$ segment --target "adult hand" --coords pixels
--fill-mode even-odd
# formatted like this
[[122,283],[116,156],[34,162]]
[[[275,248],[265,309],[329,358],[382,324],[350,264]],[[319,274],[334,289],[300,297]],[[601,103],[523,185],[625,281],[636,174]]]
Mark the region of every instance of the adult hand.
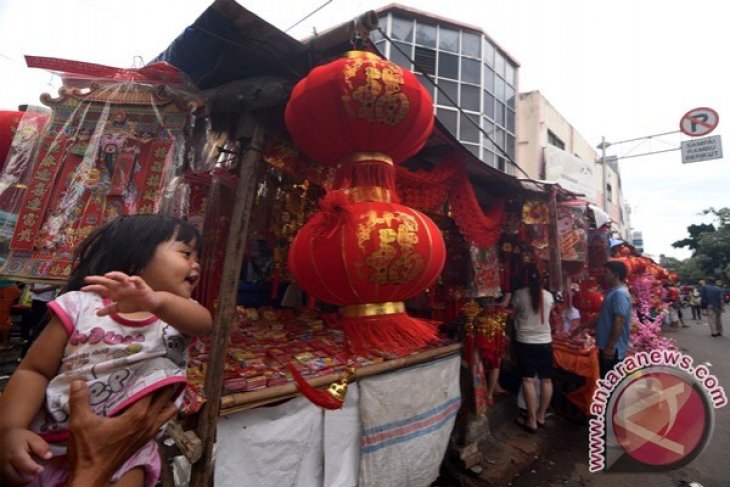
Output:
[[123,414],[111,418],[98,416],[91,411],[89,404],[89,390],[83,381],[73,381],[70,390],[70,435],[68,447],[68,457],[71,473],[68,487],[91,487],[106,486],[114,473],[122,466],[124,462],[156,435],[162,425],[176,415],[177,410],[172,400],[174,388],[167,387],[143,398],[131,405]]

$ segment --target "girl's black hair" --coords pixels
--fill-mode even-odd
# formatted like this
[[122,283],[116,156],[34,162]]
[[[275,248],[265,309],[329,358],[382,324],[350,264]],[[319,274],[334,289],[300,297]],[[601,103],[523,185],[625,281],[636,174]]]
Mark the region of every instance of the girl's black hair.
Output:
[[540,272],[535,264],[528,264],[525,269],[527,281],[527,285],[529,289],[529,293],[533,310],[537,313],[540,310],[542,298],[542,285]]
[[91,275],[103,275],[111,271],[120,271],[130,275],[137,275],[149,264],[158,245],[172,239],[194,245],[199,255],[201,251],[201,236],[196,227],[184,220],[153,214],[124,215],[94,230],[77,248],[74,257],[74,267],[63,292],[78,290],[85,285],[84,278]]

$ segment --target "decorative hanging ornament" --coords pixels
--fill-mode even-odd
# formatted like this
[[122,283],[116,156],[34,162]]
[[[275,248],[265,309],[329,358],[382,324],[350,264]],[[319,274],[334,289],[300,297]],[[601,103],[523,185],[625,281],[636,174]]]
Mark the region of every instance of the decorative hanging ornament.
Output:
[[341,323],[352,351],[361,352],[374,348],[404,354],[426,346],[437,337],[437,331],[431,324],[406,315],[403,301],[420,293],[436,280],[445,263],[445,245],[440,231],[430,219],[421,213],[398,203],[395,182],[395,165],[416,154],[424,145],[433,128],[434,119],[431,97],[412,73],[372,53],[354,50],[342,58],[315,68],[295,86],[285,112],[285,122],[292,137],[302,151],[322,164],[337,167],[333,189],[322,201],[321,210],[300,230],[289,249],[289,269],[296,282],[308,293],[324,301],[340,306]]
[[294,87],[285,111],[285,121],[290,134],[301,150],[321,164],[339,167],[334,188],[344,188],[358,186],[379,186],[393,191],[395,182],[394,164],[398,164],[417,153],[424,145],[433,128],[434,120],[432,99],[413,73],[370,52],[350,51],[344,57],[315,68]]

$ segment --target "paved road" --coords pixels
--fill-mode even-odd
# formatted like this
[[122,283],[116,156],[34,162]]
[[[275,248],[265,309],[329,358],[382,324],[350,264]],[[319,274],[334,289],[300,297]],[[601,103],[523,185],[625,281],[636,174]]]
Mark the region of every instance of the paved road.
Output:
[[[592,474],[587,469],[587,428],[559,419],[555,420],[539,434],[551,436],[549,454],[539,458],[509,485],[513,487],[595,487],[638,486],[659,487],[678,486],[682,480],[699,482],[703,487],[730,487],[730,405],[715,411],[715,431],[706,450],[696,459],[684,467],[670,472],[654,473],[617,473],[607,472]],[[681,350],[694,358],[695,363],[710,362],[712,374],[717,376],[726,393],[730,396],[730,331],[730,313],[725,313],[723,321],[726,335],[718,338],[712,338],[706,325],[688,320],[691,327],[682,329],[677,333],[668,334],[676,339]]]

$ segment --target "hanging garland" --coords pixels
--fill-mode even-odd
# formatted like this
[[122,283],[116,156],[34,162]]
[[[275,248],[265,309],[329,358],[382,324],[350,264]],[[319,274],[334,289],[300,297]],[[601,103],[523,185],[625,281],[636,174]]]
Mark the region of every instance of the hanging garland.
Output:
[[464,237],[470,242],[479,247],[491,247],[498,241],[504,217],[504,199],[497,199],[485,213],[477,200],[465,169],[456,158],[452,156],[432,171],[409,171],[401,166],[397,167],[397,187],[402,203],[426,211],[433,210],[448,200],[452,210],[452,216]]

